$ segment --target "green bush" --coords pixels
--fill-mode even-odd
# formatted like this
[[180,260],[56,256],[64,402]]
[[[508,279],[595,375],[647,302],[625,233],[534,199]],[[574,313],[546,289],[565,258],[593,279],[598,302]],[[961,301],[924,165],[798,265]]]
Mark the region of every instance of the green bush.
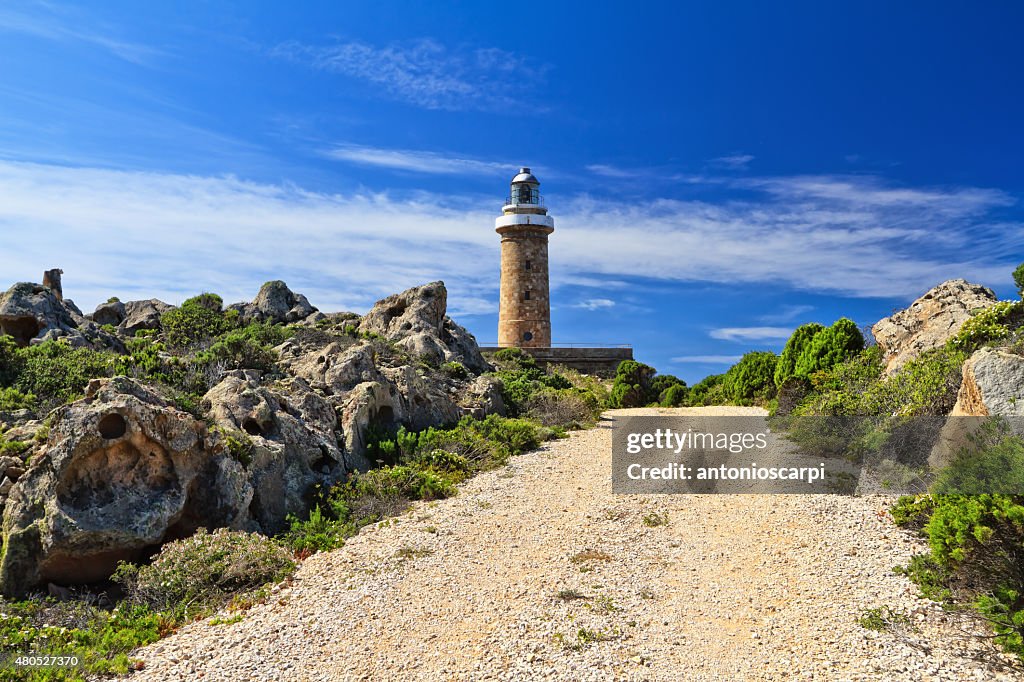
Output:
[[0,386],[9,386],[14,383],[20,371],[20,359],[18,355],[18,347],[12,336],[0,335]]
[[462,363],[455,361],[443,363],[440,368],[443,374],[452,379],[459,380],[463,380],[469,378],[469,372]]
[[1019,295],[1024,299],[1024,263],[1019,264],[1013,272],[1013,279]]
[[29,393],[24,393],[14,388],[0,388],[0,411],[11,411],[32,408],[36,400],[36,395]]
[[525,417],[548,427],[571,429],[588,428],[595,423],[601,408],[593,394],[572,388],[563,390],[547,389],[537,392],[530,396],[525,405]]
[[965,351],[947,345],[926,351],[903,366],[897,372],[867,386],[860,400],[860,410],[864,415],[898,415],[903,417],[948,414],[954,406],[962,377],[962,366],[968,355]]
[[29,652],[41,656],[78,656],[81,669],[38,668],[16,670],[10,667],[0,670],[0,679],[36,681],[51,680],[85,680],[87,675],[91,678],[124,675],[136,669],[136,663],[128,656],[136,649],[156,641],[180,623],[165,614],[155,613],[146,606],[122,604],[108,611],[81,601],[60,602],[49,598],[44,600],[13,602],[0,601],[0,660],[6,661]]
[[112,376],[116,363],[116,354],[97,351],[86,348],[73,348],[64,341],[56,340],[22,348],[17,351],[19,371],[13,387],[24,394],[35,395],[37,405],[45,409],[69,402],[81,397],[90,380],[97,378]]
[[274,368],[279,357],[273,347],[280,344],[291,335],[284,327],[260,323],[253,323],[244,327],[226,332],[219,336],[209,349],[196,355],[195,362],[201,366],[217,361],[223,361],[226,369],[252,369],[268,372]]
[[614,408],[629,408],[645,406],[657,399],[657,395],[652,392],[652,383],[656,370],[651,366],[631,360],[625,360],[619,364],[613,383],[609,400],[610,406]]
[[864,348],[864,338],[856,324],[847,318],[841,318],[831,326],[816,333],[804,347],[797,358],[793,374],[800,377],[809,377],[817,371],[826,370],[846,360]]
[[168,311],[161,317],[161,326],[168,344],[172,347],[182,349],[187,348],[197,343],[220,335],[238,326],[239,318],[237,311],[223,311],[223,300],[217,294],[204,293],[198,296],[185,300],[180,307]]
[[800,326],[796,329],[787,341],[776,365],[774,380],[776,387],[781,387],[786,380],[795,375],[797,360],[816,335],[825,329],[820,323],[809,323]]
[[724,393],[729,400],[735,403],[745,404],[756,400],[762,402],[766,401],[774,395],[775,389],[774,377],[777,363],[777,356],[770,352],[751,352],[745,354],[740,361],[731,367],[725,374],[722,381]]
[[721,374],[707,376],[691,388],[689,394],[689,405],[696,406],[725,404],[726,400],[723,384],[724,375]]
[[347,507],[339,502],[340,512],[327,513],[321,505],[314,505],[305,520],[292,515],[288,516],[289,529],[279,539],[299,555],[332,550],[342,546],[347,538],[352,537],[359,528],[348,520],[349,512]]
[[1020,327],[1024,319],[1024,301],[1012,302],[1002,301],[981,310],[966,321],[949,345],[956,349],[969,354],[980,347],[990,343],[1003,340],[1009,337],[1013,329]]
[[677,407],[686,405],[689,399],[690,392],[685,383],[680,383],[669,386],[659,396],[659,405],[663,407]]
[[210,532],[200,528],[193,536],[165,544],[150,564],[141,566],[121,562],[112,579],[123,586],[130,602],[182,615],[206,614],[224,605],[234,596],[282,579],[294,569],[295,565],[288,551],[270,539],[258,534],[220,529]]
[[955,453],[953,461],[939,472],[930,490],[936,495],[949,494],[977,494],[988,493],[1019,494],[1024,493],[1024,439],[1014,434],[1004,420],[997,418],[986,419],[977,431],[968,435],[968,444]]

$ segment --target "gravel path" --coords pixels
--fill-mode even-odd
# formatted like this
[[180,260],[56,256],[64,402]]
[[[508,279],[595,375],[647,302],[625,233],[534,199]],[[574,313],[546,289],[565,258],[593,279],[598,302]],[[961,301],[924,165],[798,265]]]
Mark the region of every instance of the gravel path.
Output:
[[[232,624],[195,623],[138,653],[146,668],[131,680],[529,680],[738,680],[947,680],[1024,679],[998,664],[1002,657],[968,633],[970,625],[917,597],[914,585],[891,570],[922,547],[885,517],[889,498],[792,495],[613,496],[610,491],[610,427],[607,423],[514,459],[510,466],[472,478],[451,500],[416,504],[407,515],[368,528],[338,551],[313,556],[299,569],[294,582]],[[866,609],[885,605],[908,616],[911,622],[892,632],[870,632],[855,622]],[[745,408],[702,408],[700,414],[734,414]],[[644,516],[664,514],[668,524],[649,526]],[[677,412],[629,410],[630,414]]]

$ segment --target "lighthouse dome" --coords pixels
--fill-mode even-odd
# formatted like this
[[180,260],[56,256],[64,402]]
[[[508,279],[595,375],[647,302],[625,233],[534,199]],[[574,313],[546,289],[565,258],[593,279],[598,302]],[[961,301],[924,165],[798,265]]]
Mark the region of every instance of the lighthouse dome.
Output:
[[512,184],[525,183],[540,185],[540,184],[536,177],[532,173],[530,167],[522,167],[517,175],[511,180]]

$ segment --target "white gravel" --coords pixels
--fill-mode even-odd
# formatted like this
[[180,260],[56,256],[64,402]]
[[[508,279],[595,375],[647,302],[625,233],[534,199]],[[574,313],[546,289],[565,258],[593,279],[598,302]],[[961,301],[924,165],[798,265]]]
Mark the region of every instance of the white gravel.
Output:
[[[295,581],[233,624],[196,623],[137,653],[146,665],[132,680],[735,680],[975,680],[1022,679],[987,642],[971,636],[973,625],[916,596],[916,587],[892,570],[923,548],[913,536],[895,528],[885,514],[891,498],[796,495],[614,496],[610,489],[610,430],[605,422],[597,429],[577,433],[467,482],[455,499],[414,505],[409,514],[368,528],[338,551],[313,556],[299,569]],[[893,632],[871,632],[856,624],[864,610],[882,605],[907,615],[912,623]],[[642,518],[651,511],[668,515],[668,525],[649,527]],[[734,414],[742,408],[703,408],[701,414]],[[574,562],[571,558],[590,549],[602,558]],[[565,600],[556,595],[573,589],[586,598]]]

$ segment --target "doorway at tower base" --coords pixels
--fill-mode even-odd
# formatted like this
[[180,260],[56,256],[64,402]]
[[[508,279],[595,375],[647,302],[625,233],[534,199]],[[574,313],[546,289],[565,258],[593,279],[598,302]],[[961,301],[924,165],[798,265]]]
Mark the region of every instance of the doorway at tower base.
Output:
[[[633,359],[632,347],[524,347],[520,349],[535,359],[538,364],[545,367],[549,364],[564,365],[584,373],[605,377],[613,377],[620,362]],[[502,348],[498,346],[479,347],[485,359]]]

